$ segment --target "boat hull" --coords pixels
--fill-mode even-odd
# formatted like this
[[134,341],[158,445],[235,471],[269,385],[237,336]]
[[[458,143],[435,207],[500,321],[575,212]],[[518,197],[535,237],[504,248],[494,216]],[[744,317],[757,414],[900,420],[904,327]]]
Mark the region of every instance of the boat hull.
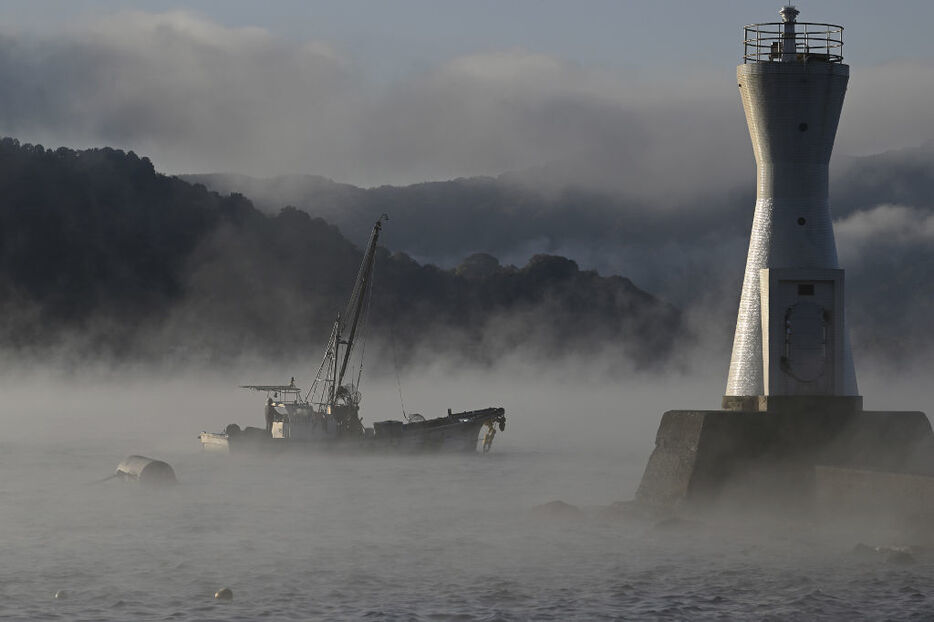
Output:
[[[501,430],[505,428],[505,414],[503,408],[490,408],[481,410],[457,413],[431,420],[407,423],[394,421],[378,422],[373,432],[368,431],[362,436],[307,436],[299,434],[278,438],[260,428],[247,428],[241,431],[236,425],[230,425],[225,433],[202,432],[200,439],[204,450],[216,452],[248,453],[290,451],[352,451],[441,452],[474,453],[479,450],[488,451],[497,427]],[[481,433],[485,426],[488,430],[481,438]]]
[[204,431],[198,436],[204,450],[212,452],[223,453],[229,453],[229,438],[227,433],[212,433]]

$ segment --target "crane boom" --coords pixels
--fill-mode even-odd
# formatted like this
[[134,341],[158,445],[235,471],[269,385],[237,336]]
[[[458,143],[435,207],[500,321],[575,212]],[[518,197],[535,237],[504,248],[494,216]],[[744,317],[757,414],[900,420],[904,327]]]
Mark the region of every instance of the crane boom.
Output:
[[361,315],[366,303],[366,294],[372,273],[376,247],[383,221],[389,218],[384,214],[378,219],[373,228],[367,248],[365,252],[349,302],[343,317],[349,319],[349,330],[346,341],[339,373],[336,382],[335,392],[341,386],[351,355]]

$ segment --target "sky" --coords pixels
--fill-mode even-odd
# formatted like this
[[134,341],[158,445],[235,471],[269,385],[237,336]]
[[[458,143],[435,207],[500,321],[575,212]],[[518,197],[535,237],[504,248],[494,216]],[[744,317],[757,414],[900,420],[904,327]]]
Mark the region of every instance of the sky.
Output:
[[[162,172],[235,172],[261,176],[295,173],[318,174],[358,185],[396,184],[546,168],[550,180],[645,195],[703,193],[707,186],[734,183],[752,174],[751,150],[734,81],[744,24],[778,20],[779,2],[714,0],[706,3],[518,0],[512,2],[401,0],[394,2],[235,1],[173,2],[58,1],[0,2],[0,74],[7,95],[0,100],[0,133],[47,146],[116,146],[149,156]],[[934,42],[925,30],[934,20],[934,2],[799,2],[800,21],[841,23],[846,27],[844,57],[851,66],[850,88],[835,153],[863,155],[922,144],[934,138],[934,113],[927,109],[934,93]]]
[[[393,75],[475,52],[519,47],[590,65],[673,69],[678,63],[689,69],[699,65],[719,66],[737,59],[742,24],[777,21],[780,2],[757,0],[713,0],[702,4],[670,0],[643,2],[600,0],[577,3],[555,0],[476,0],[466,3],[449,0],[344,1],[280,0],[272,3],[238,0],[215,0],[198,2],[89,0],[32,0],[28,2],[3,2],[0,13],[7,28],[54,33],[72,24],[130,8],[153,13],[187,9],[228,28],[257,27],[292,41],[324,40],[368,66]],[[848,30],[847,55],[854,64],[881,63],[904,58],[934,59],[934,43],[927,32],[934,15],[934,5],[924,0],[906,0],[884,3],[862,0],[820,0],[796,5],[802,12],[798,20],[843,24]]]

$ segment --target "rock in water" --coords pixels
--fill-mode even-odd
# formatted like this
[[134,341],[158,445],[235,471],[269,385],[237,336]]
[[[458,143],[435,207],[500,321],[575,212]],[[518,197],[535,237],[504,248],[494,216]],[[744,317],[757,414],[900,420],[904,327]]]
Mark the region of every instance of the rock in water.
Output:
[[557,518],[564,519],[581,517],[582,513],[580,509],[572,505],[559,500],[535,506],[532,511],[538,516],[548,518]]
[[687,519],[677,516],[672,516],[659,521],[654,525],[654,529],[663,531],[687,529],[693,529],[702,526],[700,522],[695,520]]
[[216,592],[214,596],[215,600],[225,600],[227,601],[232,600],[233,596],[232,590],[228,588],[222,588]]
[[893,550],[886,556],[886,562],[898,565],[907,565],[915,563],[915,558],[908,552],[904,550]]
[[57,590],[54,595],[54,599],[58,600],[62,600],[67,598],[68,596],[68,592],[64,590]]
[[128,457],[118,465],[115,474],[124,479],[137,481],[141,484],[148,485],[165,485],[177,483],[174,471],[168,463],[137,455],[133,455]]

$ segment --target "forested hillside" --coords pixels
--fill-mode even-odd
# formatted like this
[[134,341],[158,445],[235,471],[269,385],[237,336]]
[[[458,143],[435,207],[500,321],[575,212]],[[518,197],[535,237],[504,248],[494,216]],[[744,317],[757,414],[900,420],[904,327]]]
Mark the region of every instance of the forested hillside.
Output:
[[[64,148],[52,150],[7,139],[0,140],[0,310],[4,317],[0,349],[39,358],[64,352],[75,361],[90,356],[107,360],[202,361],[220,364],[244,356],[318,356],[336,312],[342,308],[356,272],[365,238],[347,240],[336,227],[290,206],[270,215],[259,211],[242,194],[221,195],[202,186],[157,173],[148,159],[108,148],[77,151]],[[645,366],[664,362],[681,330],[680,312],[621,278],[580,270],[575,262],[558,256],[536,255],[524,267],[505,266],[490,255],[473,255],[451,270],[420,264],[404,254],[381,248],[377,259],[371,333],[377,344],[391,333],[399,359],[409,361],[417,354],[455,355],[476,362],[488,362],[520,348],[530,356],[551,356],[613,349],[625,360]],[[395,221],[389,220],[385,239],[390,247]]]

